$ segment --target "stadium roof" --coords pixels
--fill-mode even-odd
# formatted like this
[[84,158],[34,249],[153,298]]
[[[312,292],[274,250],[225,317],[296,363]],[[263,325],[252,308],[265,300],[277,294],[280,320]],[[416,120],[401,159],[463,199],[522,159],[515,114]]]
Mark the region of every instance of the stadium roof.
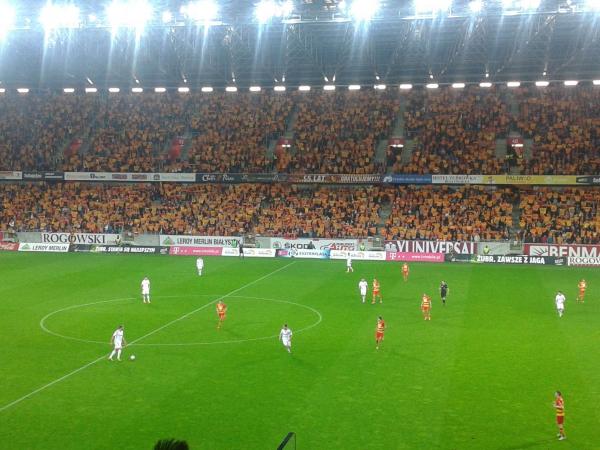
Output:
[[[600,78],[600,45],[597,14],[589,1],[544,1],[529,10],[516,1],[484,1],[482,11],[473,13],[470,1],[454,1],[446,11],[415,13],[413,2],[382,0],[371,21],[355,21],[348,9],[352,4],[340,6],[340,0],[293,0],[293,10],[287,15],[258,24],[255,14],[255,2],[244,0],[217,0],[218,14],[210,24],[192,22],[181,10],[182,2],[172,1],[152,2],[154,14],[143,30],[111,28],[103,17],[105,4],[84,0],[77,3],[81,12],[80,20],[74,28],[44,29],[37,21],[45,1],[27,2],[27,8],[19,7],[13,29],[6,34],[0,48],[0,81],[4,86],[53,87],[95,85],[134,86],[137,79],[143,86],[178,86],[185,82],[191,86],[262,85],[321,85],[328,81],[338,84],[425,83],[431,80],[442,83],[482,81],[488,73],[489,81],[591,79]],[[170,20],[162,20],[159,12],[170,11]],[[536,4],[533,0],[521,4]]]

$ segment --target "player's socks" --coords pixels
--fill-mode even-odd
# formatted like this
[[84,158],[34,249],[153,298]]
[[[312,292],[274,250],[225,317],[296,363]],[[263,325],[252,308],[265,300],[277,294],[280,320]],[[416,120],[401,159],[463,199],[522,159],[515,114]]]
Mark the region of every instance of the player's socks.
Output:
[[117,353],[117,358],[120,362],[121,358],[121,350],[118,350]]
[[115,351],[113,350],[110,355],[108,359],[112,361],[112,359],[115,353]]

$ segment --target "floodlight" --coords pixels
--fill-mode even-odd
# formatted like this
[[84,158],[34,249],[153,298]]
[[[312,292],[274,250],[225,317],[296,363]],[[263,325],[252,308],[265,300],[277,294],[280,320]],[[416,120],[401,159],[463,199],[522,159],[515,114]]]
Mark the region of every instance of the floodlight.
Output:
[[566,80],[565,82],[564,80],[564,85],[567,86],[576,86],[578,85],[578,81],[574,80]]
[[540,80],[535,82],[535,86],[540,87],[547,87],[549,84],[549,82],[544,80]]
[[352,18],[358,21],[367,21],[371,20],[378,10],[380,6],[379,0],[354,0],[351,5],[349,11]]
[[79,8],[71,4],[60,5],[49,3],[42,9],[39,20],[45,30],[50,30],[60,28],[77,28],[80,23],[80,13]]
[[237,87],[233,86],[227,86],[225,89],[226,92],[237,92]]
[[263,0],[256,6],[255,13],[256,17],[260,23],[265,23],[275,16],[277,15],[277,7],[276,3],[272,0]]
[[[189,87],[179,87],[178,90],[179,93],[188,93],[190,91]],[[203,87],[203,91],[204,93],[204,89]]]
[[6,91],[6,89],[4,88],[0,88],[0,94],[4,94]]
[[173,20],[173,16],[171,12],[167,10],[163,12],[161,18],[163,23],[168,23],[172,21]]
[[451,6],[451,0],[415,0],[415,12],[417,15],[428,14],[432,14],[444,12],[449,10]]
[[186,17],[195,22],[200,23],[208,23],[216,19],[218,12],[218,5],[212,0],[200,0],[202,1],[191,2],[186,5],[182,6],[181,11]]
[[359,85],[349,85],[348,88],[348,90],[354,91],[356,90],[360,90],[361,88],[361,86]]
[[166,92],[166,88],[164,87],[155,87],[154,92],[157,93],[162,93]]
[[482,11],[483,7],[483,1],[481,0],[474,0],[469,3],[469,10],[473,13],[478,13]]
[[63,91],[65,93],[74,93],[75,91],[75,89],[73,88],[64,88]]
[[479,85],[480,87],[485,88],[490,88],[492,87],[492,83],[490,82],[480,82]]
[[289,17],[293,12],[294,8],[294,3],[290,0],[285,0],[281,5],[279,9],[280,13],[281,16],[285,18],[285,17]]
[[378,84],[373,87],[377,90],[384,90],[386,89],[386,85],[384,84]]
[[95,93],[97,92],[97,88],[93,87],[86,87],[85,90],[86,93]]
[[594,80],[592,81],[593,85],[600,85],[600,80]]
[[274,91],[279,92],[283,92],[287,89],[285,88],[287,87],[279,85],[274,87]]
[[460,82],[458,83],[454,83],[450,86],[455,89],[460,89],[465,88],[465,83]]
[[336,87],[334,86],[336,85],[326,85],[322,88],[326,91],[334,91]]
[[589,10],[593,10],[596,11],[600,10],[600,0],[587,0],[585,3],[585,8]]
[[29,92],[29,88],[17,88],[17,92],[21,94],[27,94]]
[[507,82],[507,87],[511,88],[515,88],[520,86],[520,82],[518,81],[511,81]]
[[134,87],[130,90],[134,93],[141,93],[143,92],[143,88],[139,87]]
[[540,3],[540,0],[520,0],[520,5],[521,9],[527,11],[531,11],[535,10],[539,7]]
[[249,91],[252,92],[259,92],[261,91],[261,87],[259,86],[251,86],[250,88],[249,86]]
[[300,86],[299,86],[298,90],[304,92],[310,91],[311,87],[306,85],[302,85]]
[[201,92],[208,93],[213,92],[213,88],[212,87],[208,87],[206,86],[201,88]]
[[146,0],[133,0],[126,2],[127,1],[114,0],[106,9],[106,15],[110,24],[113,29],[122,28],[134,28],[138,30],[143,29],[146,23],[152,18],[153,10],[151,5]]
[[15,9],[12,5],[8,3],[2,2],[0,5],[0,36],[4,36],[14,24],[16,15]]
[[428,83],[427,85],[426,83],[426,88],[431,89],[435,89],[439,88],[439,84],[437,83]]
[[408,90],[412,89],[413,85],[408,83],[404,83],[399,85],[399,89],[404,90]]
[[116,87],[111,87],[107,90],[111,93],[118,93],[120,92],[120,88]]

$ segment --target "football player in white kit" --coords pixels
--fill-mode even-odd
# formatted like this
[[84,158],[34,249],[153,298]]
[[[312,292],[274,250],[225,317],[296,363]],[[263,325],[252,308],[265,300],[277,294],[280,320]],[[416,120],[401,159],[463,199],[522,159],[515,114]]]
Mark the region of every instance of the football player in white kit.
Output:
[[559,317],[562,317],[564,313],[564,304],[566,300],[565,296],[564,295],[561,291],[558,291],[556,295],[555,300],[556,307]]
[[198,271],[198,275],[201,276],[204,265],[203,259],[200,257],[198,257],[196,261],[196,266]]
[[347,263],[347,273],[353,272],[352,262],[352,258],[349,256],[348,256],[346,261]]
[[287,324],[285,324],[280,332],[279,339],[282,343],[288,352],[289,353],[291,353],[291,346],[292,334],[293,334],[291,329],[289,329]]
[[113,361],[113,357],[116,353],[118,359],[116,360],[121,361],[121,355],[122,349],[126,344],[124,336],[124,329],[122,324],[113,332],[110,343],[114,346],[113,350],[108,358],[111,361]]
[[150,300],[150,282],[147,276],[142,280],[141,284],[142,294],[143,303],[151,303]]
[[361,297],[362,297],[362,303],[365,303],[367,293],[368,289],[368,283],[363,277],[358,284],[359,289]]

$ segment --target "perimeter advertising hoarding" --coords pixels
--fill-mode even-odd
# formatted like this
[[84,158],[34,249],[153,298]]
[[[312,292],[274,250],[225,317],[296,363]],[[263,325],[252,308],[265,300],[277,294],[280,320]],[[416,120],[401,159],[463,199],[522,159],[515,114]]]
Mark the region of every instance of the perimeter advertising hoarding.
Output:
[[[150,246],[128,246],[118,245],[120,246],[112,245],[91,245],[89,251],[97,253],[107,253],[130,254],[161,254],[165,255],[169,252],[168,248],[164,247]],[[72,251],[81,251],[76,244],[75,247]]]
[[446,241],[397,240],[393,241],[386,241],[385,246],[386,251],[397,253],[426,253],[430,254],[441,253],[472,254],[477,253],[478,244],[474,242],[456,242]]
[[330,259],[346,259],[349,257],[354,260],[361,260],[382,261],[386,261],[386,252],[382,251],[349,251],[331,250],[330,255]]
[[83,244],[89,244],[112,245],[116,244],[118,234],[85,233],[48,233],[44,232],[40,234],[42,243],[60,243]]
[[600,257],[579,257],[575,256],[577,257],[569,257],[567,258],[569,267],[570,266],[600,266]]
[[276,257],[302,258],[323,259],[330,259],[331,251],[330,249],[314,250],[308,250],[302,249],[291,248],[287,249],[276,249]]
[[443,253],[424,253],[402,252],[386,252],[386,261],[418,262],[423,262],[442,263],[446,260]]
[[458,254],[452,255],[446,254],[446,262],[450,262],[484,264],[506,264],[529,265],[555,265],[559,266],[566,265],[567,259],[563,257],[545,256],[513,255],[462,255]]
[[223,247],[204,247],[182,246],[170,246],[169,249],[169,254],[176,256],[222,256]]
[[69,244],[55,244],[33,243],[20,243],[17,251],[24,252],[69,252]]
[[238,247],[240,242],[243,242],[243,237],[210,236],[196,236],[174,235],[160,235],[160,245],[165,246],[181,246],[204,247]]
[[[244,248],[243,251],[245,257],[271,258],[276,256],[276,249],[250,248]],[[239,256],[239,250],[237,256]]]
[[18,251],[19,249],[19,244],[17,243],[0,241],[0,251]]
[[275,238],[271,238],[271,248],[277,249],[316,250],[325,250],[323,249],[335,250],[356,251],[358,248],[358,240],[350,239],[313,239],[305,238],[295,239]]
[[567,244],[524,244],[524,254],[531,256],[543,256],[566,257],[589,257],[591,258],[600,257],[600,245],[589,245]]

